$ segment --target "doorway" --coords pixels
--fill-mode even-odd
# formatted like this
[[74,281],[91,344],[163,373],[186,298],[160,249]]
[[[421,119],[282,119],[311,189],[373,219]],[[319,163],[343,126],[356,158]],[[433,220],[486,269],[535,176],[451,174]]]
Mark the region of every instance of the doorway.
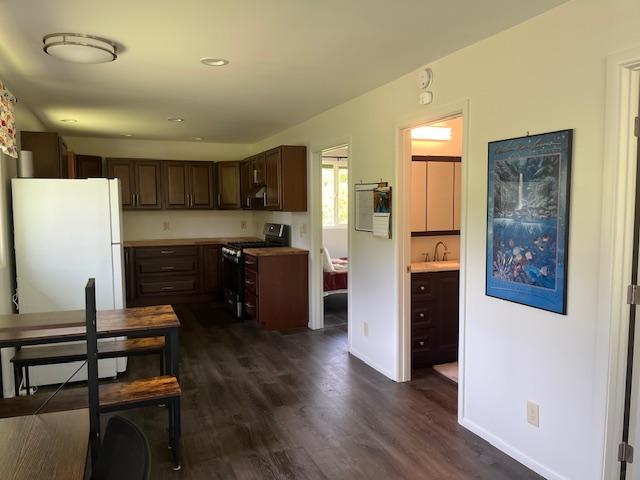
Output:
[[322,247],[322,260],[323,280],[322,284],[323,308],[323,328],[338,327],[348,327],[348,281],[349,259],[348,243],[349,226],[349,145],[339,145],[321,151],[321,199],[322,213],[321,217]]

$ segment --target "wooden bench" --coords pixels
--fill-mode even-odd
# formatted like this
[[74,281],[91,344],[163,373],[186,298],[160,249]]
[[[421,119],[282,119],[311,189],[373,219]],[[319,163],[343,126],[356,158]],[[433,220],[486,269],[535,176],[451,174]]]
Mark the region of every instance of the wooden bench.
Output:
[[[34,348],[20,349],[11,360],[14,370],[15,395],[19,397],[20,377],[20,372],[24,370],[25,387],[29,396],[30,392],[29,367],[34,366],[60,364],[87,360],[87,349],[85,343],[71,344],[67,343]],[[149,337],[99,342],[98,347],[98,358],[102,359],[151,354],[160,354],[161,366],[161,373],[165,372],[165,361],[164,354],[165,342],[163,337]]]

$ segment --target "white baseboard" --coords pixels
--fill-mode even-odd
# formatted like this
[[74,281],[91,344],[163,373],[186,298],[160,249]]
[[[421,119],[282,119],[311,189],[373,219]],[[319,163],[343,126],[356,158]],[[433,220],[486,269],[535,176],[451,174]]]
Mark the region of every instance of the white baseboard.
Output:
[[557,473],[534,460],[519,450],[513,447],[482,427],[467,418],[463,418],[460,422],[461,425],[474,433],[514,459],[521,463],[548,480],[570,480],[565,477]]
[[352,348],[350,348],[349,353],[365,363],[372,368],[381,373],[390,379],[394,381],[398,381],[395,374],[391,371],[387,369],[382,367],[365,355],[359,352]]

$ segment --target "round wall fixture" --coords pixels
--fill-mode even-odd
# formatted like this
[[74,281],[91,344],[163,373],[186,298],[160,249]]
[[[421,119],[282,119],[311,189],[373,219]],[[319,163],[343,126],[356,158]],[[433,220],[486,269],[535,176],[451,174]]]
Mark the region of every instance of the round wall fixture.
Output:
[[433,73],[431,68],[427,68],[421,69],[418,74],[418,78],[417,82],[418,88],[422,89],[426,89],[430,87],[432,83],[433,79]]
[[218,67],[224,66],[229,64],[229,61],[225,59],[219,58],[208,57],[200,58],[200,62],[205,65],[209,66]]
[[43,37],[43,51],[49,55],[64,61],[76,63],[94,64],[111,62],[117,59],[117,48],[115,43],[107,39],[95,36],[75,33],[53,33]]

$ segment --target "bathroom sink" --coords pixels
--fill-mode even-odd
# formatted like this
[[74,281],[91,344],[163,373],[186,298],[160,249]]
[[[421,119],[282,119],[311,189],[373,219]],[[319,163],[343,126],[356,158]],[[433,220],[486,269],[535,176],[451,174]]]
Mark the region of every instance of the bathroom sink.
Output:
[[460,270],[460,265],[459,260],[452,260],[450,261],[426,262],[413,262],[411,265],[411,271],[415,273],[426,272],[451,271]]

